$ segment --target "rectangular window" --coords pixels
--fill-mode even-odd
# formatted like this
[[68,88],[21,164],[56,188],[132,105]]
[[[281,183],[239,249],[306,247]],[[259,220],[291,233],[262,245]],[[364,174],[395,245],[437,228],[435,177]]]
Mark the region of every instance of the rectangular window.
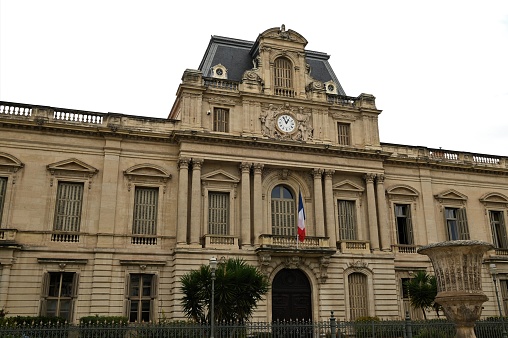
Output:
[[229,109],[219,108],[214,108],[213,125],[213,131],[224,132],[229,132]]
[[445,215],[445,219],[447,230],[448,240],[469,240],[469,234],[466,213],[466,208],[450,208],[446,207],[444,210]]
[[355,201],[345,200],[338,200],[338,220],[340,240],[357,240],[356,212]]
[[413,237],[413,231],[412,226],[410,209],[410,205],[406,204],[396,204],[394,208],[395,208],[395,217],[396,221],[397,231],[398,244],[410,245],[414,244]]
[[338,144],[341,145],[350,145],[350,124],[344,123],[339,123],[337,124],[338,136]]
[[496,248],[508,249],[508,245],[506,229],[504,220],[504,216],[502,211],[497,211],[489,210],[489,216],[491,227],[492,234],[493,238],[493,243]]
[[218,235],[229,235],[229,193],[209,192],[208,225],[208,233]]
[[154,320],[154,304],[156,298],[157,282],[157,276],[153,274],[130,274],[127,288],[128,292],[128,307],[127,305],[129,321],[132,322],[149,322]]
[[132,233],[136,235],[157,235],[157,223],[158,201],[159,188],[136,187],[135,190],[134,205],[133,226]]
[[500,281],[499,279],[500,290],[500,294],[502,303],[503,311],[504,311],[503,316],[507,316],[505,315],[508,314],[508,280],[502,279]]
[[84,184],[83,183],[63,182],[58,182],[56,203],[55,210],[54,229],[55,231],[76,232],[80,232],[80,224],[82,208]]
[[77,296],[78,282],[78,274],[73,272],[49,272],[44,274],[43,278],[41,310],[41,315],[51,317],[61,317],[68,321],[72,321],[72,316],[74,307],[74,303]]
[[7,178],[3,177],[0,177],[0,227],[2,223],[2,218],[4,205],[6,197]]

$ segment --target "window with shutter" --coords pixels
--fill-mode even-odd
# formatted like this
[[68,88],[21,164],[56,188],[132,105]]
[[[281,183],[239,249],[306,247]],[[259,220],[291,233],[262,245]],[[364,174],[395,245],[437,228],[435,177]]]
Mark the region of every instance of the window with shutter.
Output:
[[508,280],[504,279],[500,279],[499,282],[501,293],[502,302],[503,306],[504,314],[502,315],[506,316],[508,313]]
[[507,249],[508,245],[506,229],[504,219],[503,211],[499,211],[489,210],[489,217],[490,221],[493,240],[493,243],[496,248],[500,248]]
[[410,205],[406,204],[395,204],[394,209],[395,209],[395,213],[397,236],[398,244],[405,244],[410,245],[414,244],[413,237],[413,233],[411,217],[411,212]]
[[446,207],[444,211],[445,213],[445,221],[447,228],[448,240],[469,240],[469,234],[467,221],[466,212],[465,208],[450,208]]
[[354,320],[360,317],[368,316],[368,309],[367,276],[361,273],[353,273],[348,276],[349,299],[350,311],[350,320]]
[[357,240],[356,212],[355,201],[347,200],[337,200],[338,210],[338,215],[339,235],[341,240]]
[[42,316],[55,317],[61,317],[68,321],[72,321],[72,317],[74,307],[74,303],[77,297],[78,281],[78,274],[73,272],[48,272],[43,275],[42,295],[41,314]]
[[2,224],[2,220],[3,210],[5,202],[6,191],[7,183],[7,178],[3,177],[0,177],[0,225]]
[[157,223],[158,201],[159,188],[136,187],[135,190],[134,213],[133,218],[133,226],[132,233],[135,235],[157,235]]
[[292,97],[294,96],[292,74],[292,63],[287,59],[283,57],[275,59],[274,66],[274,91],[275,95],[281,96]]
[[154,305],[157,295],[157,276],[153,274],[130,274],[128,284],[128,316],[130,322],[149,322],[154,320]]
[[344,123],[339,123],[337,124],[338,136],[338,144],[343,145],[350,145],[350,124]]
[[293,194],[288,188],[282,185],[278,185],[272,190],[271,197],[271,208],[272,230],[272,235],[291,236],[296,236],[296,202]]
[[213,123],[213,131],[224,132],[229,132],[229,109],[221,108],[214,108]]
[[67,232],[80,232],[80,225],[82,208],[84,183],[66,182],[58,182],[57,195],[55,207],[55,213],[53,230]]
[[208,220],[208,233],[218,235],[229,235],[229,193],[215,192],[209,192],[208,197],[209,197]]

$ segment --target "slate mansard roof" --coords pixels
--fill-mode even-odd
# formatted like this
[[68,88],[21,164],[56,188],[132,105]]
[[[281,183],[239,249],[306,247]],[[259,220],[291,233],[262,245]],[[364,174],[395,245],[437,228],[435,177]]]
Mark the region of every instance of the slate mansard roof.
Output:
[[[228,79],[234,81],[240,82],[245,71],[252,69],[254,67],[253,60],[257,55],[258,51],[256,42],[237,39],[219,36],[212,36],[206,51],[200,64],[198,69],[202,72],[204,77],[211,77],[211,69],[214,65],[221,64],[228,69]],[[306,61],[310,67],[310,75],[315,79],[324,83],[331,80],[335,82],[339,95],[346,95],[340,83],[328,61],[330,56],[325,53],[307,50],[305,51]]]

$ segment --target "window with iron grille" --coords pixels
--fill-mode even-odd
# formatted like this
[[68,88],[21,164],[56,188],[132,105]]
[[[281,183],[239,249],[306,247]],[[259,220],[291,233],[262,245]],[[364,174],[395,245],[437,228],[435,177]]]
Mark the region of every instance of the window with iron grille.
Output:
[[445,215],[445,219],[447,230],[448,240],[470,240],[469,235],[468,226],[465,208],[451,208],[447,207],[444,209]]
[[293,87],[292,80],[292,63],[287,59],[282,57],[276,59],[274,63],[274,86],[277,88],[291,89]]
[[0,225],[2,224],[2,220],[3,210],[5,201],[7,182],[7,178],[3,177],[0,177]]
[[337,200],[338,208],[338,218],[339,232],[340,240],[357,240],[356,212],[355,201],[347,200]]
[[353,273],[348,276],[348,280],[350,313],[350,320],[354,320],[360,317],[364,317],[368,316],[368,304],[367,281],[367,276],[361,273]]
[[56,231],[75,232],[80,232],[80,225],[82,208],[84,184],[82,183],[68,182],[58,182],[56,203],[55,210],[54,227],[52,228]]
[[229,132],[229,109],[221,108],[214,108],[213,125],[213,131],[224,132]]
[[414,244],[413,237],[413,230],[411,216],[411,212],[410,205],[406,204],[395,204],[394,208],[395,210],[395,215],[398,245],[399,244],[411,245]]
[[157,223],[158,201],[159,188],[143,187],[135,187],[134,211],[133,220],[133,226],[132,233],[136,235],[157,235]]
[[491,227],[492,234],[493,238],[493,243],[496,248],[508,249],[507,235],[506,230],[503,211],[499,211],[489,210],[489,216]]
[[271,208],[272,230],[272,235],[292,236],[296,236],[296,202],[294,196],[288,188],[282,185],[278,185],[272,190],[271,197]]
[[350,145],[350,124],[344,123],[337,123],[338,137],[338,144],[343,145]]
[[217,192],[209,192],[208,197],[209,202],[208,213],[208,233],[218,235],[229,235],[229,193]]
[[157,295],[157,275],[153,274],[130,274],[129,276],[127,290],[127,299],[128,305],[127,305],[129,321],[132,322],[149,322],[155,320],[154,312],[154,308]]
[[78,283],[78,274],[73,272],[48,272],[43,275],[41,310],[41,316],[56,317],[61,317],[68,321],[72,321],[75,303],[77,297]]

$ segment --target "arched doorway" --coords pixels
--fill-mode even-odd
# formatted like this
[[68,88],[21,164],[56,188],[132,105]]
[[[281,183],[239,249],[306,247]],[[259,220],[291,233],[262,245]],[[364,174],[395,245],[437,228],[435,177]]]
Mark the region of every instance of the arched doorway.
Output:
[[304,320],[307,321],[312,319],[311,290],[309,281],[307,277],[301,270],[295,269],[283,269],[277,273],[272,283],[272,321]]

